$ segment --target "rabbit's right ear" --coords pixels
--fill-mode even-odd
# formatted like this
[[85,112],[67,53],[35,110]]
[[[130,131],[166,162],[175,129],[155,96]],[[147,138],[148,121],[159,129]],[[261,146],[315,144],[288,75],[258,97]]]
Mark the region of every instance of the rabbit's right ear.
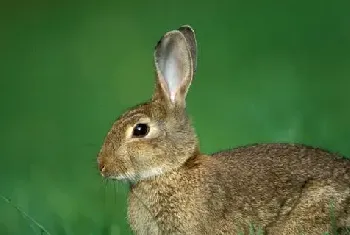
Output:
[[192,28],[188,26],[183,26],[176,30],[170,31],[163,36],[156,46],[154,55],[156,71],[157,71],[157,85],[153,99],[160,98],[165,100],[170,108],[175,106],[183,108],[186,106],[186,97],[188,89],[191,84],[195,70],[196,64],[196,41],[194,32]]
[[197,43],[194,30],[188,25],[183,25],[178,29],[185,37],[187,41],[191,55],[191,57],[193,65],[193,72],[195,72],[197,67]]

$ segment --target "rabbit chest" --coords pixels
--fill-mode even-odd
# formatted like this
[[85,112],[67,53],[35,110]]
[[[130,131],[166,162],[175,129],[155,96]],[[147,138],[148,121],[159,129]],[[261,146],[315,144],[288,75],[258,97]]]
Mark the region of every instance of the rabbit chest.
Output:
[[131,189],[128,198],[128,219],[131,227],[135,234],[202,234],[205,229],[202,225],[207,219],[207,211],[200,206],[201,203],[198,197],[200,193],[198,188],[194,187],[189,190],[188,186],[182,185],[180,180],[176,185],[166,182],[152,182],[155,184],[149,184],[149,182],[145,182],[139,183]]

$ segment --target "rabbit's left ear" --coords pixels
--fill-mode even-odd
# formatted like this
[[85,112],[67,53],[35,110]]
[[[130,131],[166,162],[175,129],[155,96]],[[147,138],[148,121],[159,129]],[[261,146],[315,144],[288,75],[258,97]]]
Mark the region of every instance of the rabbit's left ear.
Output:
[[157,85],[154,98],[166,99],[168,107],[179,106],[184,108],[186,105],[186,96],[195,72],[196,60],[196,41],[194,32],[190,26],[183,26],[178,29],[166,33],[158,43],[155,49],[154,57],[157,76]]

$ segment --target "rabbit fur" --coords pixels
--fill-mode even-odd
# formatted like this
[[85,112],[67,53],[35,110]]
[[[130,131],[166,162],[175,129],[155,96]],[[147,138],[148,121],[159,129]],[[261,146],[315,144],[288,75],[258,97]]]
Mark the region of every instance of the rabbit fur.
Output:
[[154,54],[156,84],[153,96],[149,101],[133,107],[118,118],[108,133],[98,156],[98,163],[101,174],[107,178],[127,181],[131,184],[128,199],[128,218],[131,228],[135,234],[186,234],[190,235],[209,234],[248,234],[253,225],[265,234],[278,235],[340,233],[350,226],[350,160],[324,150],[300,144],[275,143],[249,145],[208,155],[200,152],[197,136],[186,111],[186,96],[197,68],[197,44],[194,31],[190,26],[185,25],[176,30],[168,31],[157,44]]

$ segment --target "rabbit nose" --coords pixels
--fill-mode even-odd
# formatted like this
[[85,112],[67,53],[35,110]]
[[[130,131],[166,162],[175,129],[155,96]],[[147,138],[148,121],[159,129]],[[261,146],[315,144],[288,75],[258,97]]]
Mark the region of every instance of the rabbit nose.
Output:
[[100,164],[99,169],[101,173],[104,173],[105,172],[105,168],[104,164]]
[[103,161],[99,159],[98,162],[98,167],[101,174],[104,175],[104,174],[106,170],[105,164],[104,161]]

